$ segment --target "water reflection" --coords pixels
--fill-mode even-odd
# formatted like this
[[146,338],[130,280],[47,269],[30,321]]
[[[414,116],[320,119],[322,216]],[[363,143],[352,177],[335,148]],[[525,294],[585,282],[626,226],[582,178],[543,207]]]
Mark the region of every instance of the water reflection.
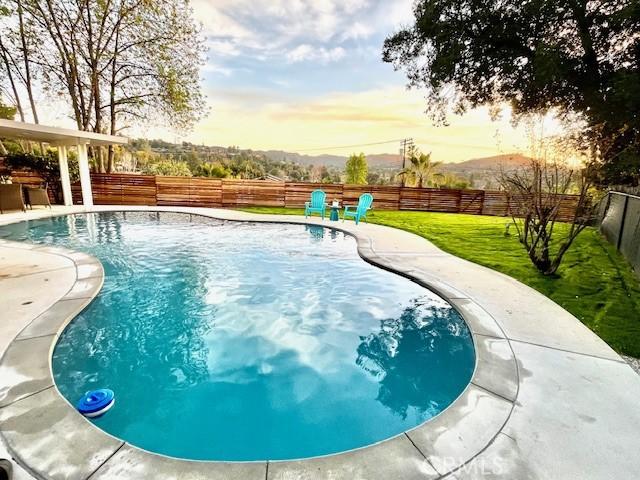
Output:
[[[191,261],[189,257],[171,254],[172,245],[158,239],[156,244],[159,248],[151,257],[147,252],[132,250],[123,252],[121,238],[126,235],[124,214],[111,213],[103,216],[97,225],[95,215],[77,216],[72,229],[66,221],[57,238],[63,238],[66,234],[80,249],[99,253],[107,274],[101,296],[63,334],[55,350],[54,359],[57,379],[66,394],[73,398],[85,392],[93,382],[104,381],[97,376],[86,377],[73,368],[79,356],[85,360],[84,372],[100,371],[110,379],[127,378],[135,371],[136,381],[146,384],[150,394],[167,386],[156,379],[171,379],[170,388],[182,388],[204,381],[208,378],[207,358],[209,353],[205,339],[208,332],[214,327],[216,307],[206,303],[208,268],[206,264]],[[113,317],[114,312],[121,316],[128,316],[126,321],[104,321]],[[157,262],[156,254],[163,258],[163,262]],[[162,283],[170,277],[170,283]]]
[[305,225],[305,231],[308,232],[312,240],[312,241],[319,242],[328,239],[335,242],[338,238],[346,236],[343,233],[333,228],[320,226],[316,225]]
[[416,284],[365,263],[357,255],[355,239],[340,232],[319,226],[282,225],[227,222],[181,214],[131,212],[61,217],[0,228],[0,236],[62,246],[91,253],[100,259],[105,269],[105,284],[99,296],[64,332],[54,352],[53,369],[57,386],[72,403],[92,387],[110,387],[116,391],[116,406],[95,424],[135,445],[156,452],[186,458],[216,460],[288,459],[332,453],[376,442],[406,430],[437,414],[463,390],[471,374],[474,353],[465,326],[449,305]]
[[462,348],[466,341],[470,341],[470,334],[462,319],[450,306],[424,298],[414,300],[412,305],[406,308],[398,318],[388,318],[381,321],[379,331],[362,337],[357,352],[356,364],[379,381],[378,400],[402,418],[406,418],[409,411],[414,410],[432,416],[450,399],[437,394],[444,384],[453,389],[464,387],[466,381],[451,376],[444,366],[451,364],[469,365],[469,376],[474,354],[468,349]]
[[307,231],[310,235],[312,239],[317,240],[321,240],[324,238],[326,229],[325,228],[321,226],[311,225],[305,225],[305,231]]

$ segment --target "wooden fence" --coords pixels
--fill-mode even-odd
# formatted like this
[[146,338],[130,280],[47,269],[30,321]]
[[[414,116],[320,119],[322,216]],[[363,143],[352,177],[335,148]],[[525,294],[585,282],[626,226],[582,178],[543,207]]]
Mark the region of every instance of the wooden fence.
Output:
[[[347,204],[356,204],[361,193],[370,192],[374,197],[373,209],[388,210],[408,210],[472,214],[477,215],[508,216],[516,206],[506,192],[497,191],[419,188],[374,185],[368,186],[354,185],[219,179],[187,177],[153,176],[126,174],[91,174],[94,204],[127,205],[148,205],[214,207],[270,206],[277,207],[303,207],[313,190],[322,189],[327,193],[327,201],[338,200]],[[563,198],[559,220],[568,220],[572,218],[577,202],[577,196],[567,195]],[[80,187],[77,183],[72,186],[74,203],[82,204]]]
[[[13,183],[19,183],[25,186],[32,187],[42,187],[46,182],[38,173],[27,170],[14,171],[16,170],[10,172],[10,176]],[[56,203],[61,194],[59,185],[48,185],[47,192],[51,203]]]

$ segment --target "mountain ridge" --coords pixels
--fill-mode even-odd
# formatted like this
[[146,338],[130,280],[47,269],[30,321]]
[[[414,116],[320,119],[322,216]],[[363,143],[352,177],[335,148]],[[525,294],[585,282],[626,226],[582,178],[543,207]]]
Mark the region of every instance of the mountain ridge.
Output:
[[[503,167],[510,170],[527,165],[531,159],[524,155],[517,153],[511,153],[491,156],[474,158],[460,162],[443,162],[440,169],[451,172],[496,171]],[[274,150],[253,151],[262,154],[273,160],[284,160],[296,162],[305,165],[322,165],[336,167],[344,167],[348,158],[344,156],[327,154],[315,155],[310,155]],[[402,157],[398,154],[387,154],[373,154],[367,155],[367,163],[371,168],[402,169]]]

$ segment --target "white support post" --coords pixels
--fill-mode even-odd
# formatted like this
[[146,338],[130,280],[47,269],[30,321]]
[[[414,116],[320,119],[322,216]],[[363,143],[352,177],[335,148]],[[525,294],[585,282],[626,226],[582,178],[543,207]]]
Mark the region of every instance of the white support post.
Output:
[[62,187],[63,198],[63,202],[65,206],[72,206],[73,204],[71,186],[68,165],[67,146],[61,145],[57,147],[58,151],[58,155],[60,172],[60,176]]
[[93,206],[92,192],[90,175],[88,159],[87,146],[86,144],[77,144],[79,171],[83,203],[85,208],[89,208]]

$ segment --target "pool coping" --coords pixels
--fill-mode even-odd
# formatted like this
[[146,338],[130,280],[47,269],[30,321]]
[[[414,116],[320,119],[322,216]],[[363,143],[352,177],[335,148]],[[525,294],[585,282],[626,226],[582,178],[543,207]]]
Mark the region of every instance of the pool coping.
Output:
[[[51,374],[51,354],[60,333],[99,292],[104,274],[92,277],[91,285],[83,290],[86,301],[78,311],[58,311],[52,307],[47,310],[49,327],[57,322],[57,328],[48,345],[39,336],[30,337],[23,334],[37,318],[21,331],[2,357],[0,368],[4,368],[10,348],[36,348],[40,361],[46,361],[51,388],[29,388],[31,366],[23,362],[10,364],[19,380],[9,385],[2,379],[2,390],[19,390],[23,395],[10,401],[0,400],[0,434],[19,463],[39,478],[57,478],[50,470],[55,461],[64,463],[68,451],[76,452],[76,465],[66,465],[69,478],[140,478],[152,472],[164,472],[170,479],[173,472],[188,472],[191,478],[297,478],[322,473],[316,478],[353,478],[361,475],[368,479],[399,477],[404,478],[451,478],[491,446],[503,432],[518,402],[521,381],[519,363],[511,341],[500,324],[481,304],[462,291],[431,274],[399,262],[397,258],[402,252],[385,253],[374,249],[374,240],[351,222],[340,224],[293,216],[271,216],[201,208],[108,206],[92,208],[91,212],[132,211],[188,213],[222,220],[311,225],[335,229],[356,238],[358,255],[369,263],[407,278],[433,291],[454,306],[466,322],[473,338],[476,362],[471,382],[454,402],[435,417],[408,431],[377,443],[345,452],[299,460],[247,462],[198,461],[178,459],[142,450],[112,436],[94,426],[77,412],[58,392]],[[42,436],[64,424],[65,438],[57,438],[54,445],[49,442],[35,454],[30,446],[34,439],[33,434],[23,435],[15,422],[22,418],[33,430],[36,420]],[[61,255],[91,264],[99,263],[95,258],[56,247],[34,247],[36,251]],[[42,412],[32,419],[28,416],[40,400],[50,406],[57,417],[50,419]],[[83,209],[78,211],[52,212],[50,216],[87,212]],[[0,241],[1,245],[6,247],[17,242]],[[87,282],[77,276],[72,291],[78,282]],[[6,430],[7,423],[12,424],[13,430]],[[12,248],[26,248],[21,243]],[[393,229],[407,236],[412,234]]]

